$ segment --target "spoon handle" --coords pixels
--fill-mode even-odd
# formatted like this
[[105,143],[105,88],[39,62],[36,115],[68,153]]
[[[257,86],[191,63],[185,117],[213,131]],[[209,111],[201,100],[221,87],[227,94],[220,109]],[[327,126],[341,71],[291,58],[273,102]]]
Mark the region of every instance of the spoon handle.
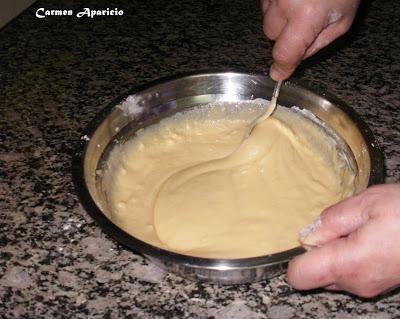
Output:
[[275,110],[277,105],[277,101],[282,83],[284,82],[282,81],[278,81],[275,85],[272,97],[270,103],[265,112],[265,113],[256,120],[255,124],[257,124],[263,121],[269,117]]
[[277,101],[279,94],[281,86],[283,82],[282,80],[281,80],[277,82],[274,88],[273,95],[272,94],[271,104],[273,103],[274,108],[276,107]]

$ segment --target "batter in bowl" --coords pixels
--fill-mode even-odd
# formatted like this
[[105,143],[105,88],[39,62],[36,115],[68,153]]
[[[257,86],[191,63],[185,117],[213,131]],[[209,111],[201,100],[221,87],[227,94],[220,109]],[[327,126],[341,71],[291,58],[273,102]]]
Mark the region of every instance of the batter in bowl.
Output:
[[223,103],[204,107],[178,114],[142,131],[133,139],[115,149],[110,156],[109,163],[104,179],[112,220],[125,231],[150,244],[187,255],[214,258],[239,258],[260,256],[286,250],[297,246],[297,232],[319,215],[323,209],[353,194],[355,177],[347,158],[338,148],[336,141],[319,126],[307,118],[298,110],[279,107],[271,117],[258,125],[247,140],[240,144],[247,126],[264,106],[250,102],[237,105]]

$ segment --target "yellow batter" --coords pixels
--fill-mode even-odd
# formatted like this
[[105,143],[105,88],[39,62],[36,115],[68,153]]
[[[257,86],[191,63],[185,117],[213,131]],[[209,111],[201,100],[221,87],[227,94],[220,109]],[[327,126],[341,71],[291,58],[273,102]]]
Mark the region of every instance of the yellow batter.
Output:
[[144,241],[159,247],[193,256],[224,258],[237,258],[258,256],[286,250],[297,246],[297,232],[319,215],[324,208],[354,193],[354,175],[343,154],[337,152],[335,143],[321,128],[296,111],[279,107],[274,115],[257,126],[247,140],[240,144],[247,126],[261,109],[251,103],[242,106],[220,105],[200,109],[177,115],[139,133],[137,137],[114,150],[110,157],[108,170],[104,180],[107,191],[112,220],[127,232]]

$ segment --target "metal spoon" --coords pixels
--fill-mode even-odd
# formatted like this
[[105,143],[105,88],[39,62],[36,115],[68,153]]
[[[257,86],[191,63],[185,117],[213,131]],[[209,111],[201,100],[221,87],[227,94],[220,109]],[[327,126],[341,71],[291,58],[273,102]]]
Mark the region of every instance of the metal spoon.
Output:
[[255,127],[256,125],[265,120],[275,111],[277,105],[277,101],[282,83],[284,82],[280,80],[275,85],[272,97],[269,105],[263,113],[252,121],[248,127],[243,139],[243,140],[248,138]]

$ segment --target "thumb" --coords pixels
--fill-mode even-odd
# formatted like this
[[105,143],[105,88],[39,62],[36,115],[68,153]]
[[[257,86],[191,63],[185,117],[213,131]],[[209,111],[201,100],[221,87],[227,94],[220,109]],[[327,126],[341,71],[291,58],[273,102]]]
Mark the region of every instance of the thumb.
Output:
[[[286,25],[280,33],[273,47],[272,54],[274,61],[270,69],[270,74],[271,78],[277,81],[287,79],[304,58],[306,51],[314,41],[325,25],[325,19],[319,16],[315,17],[311,16],[309,11],[305,10],[298,13],[296,16],[289,19]],[[304,23],[304,21],[312,21],[309,23]]]
[[347,235],[360,227],[369,219],[368,210],[366,206],[367,201],[364,200],[364,193],[360,193],[326,209],[316,221],[302,230],[299,235],[299,239],[302,244],[306,246],[321,246],[326,243],[337,238]]

